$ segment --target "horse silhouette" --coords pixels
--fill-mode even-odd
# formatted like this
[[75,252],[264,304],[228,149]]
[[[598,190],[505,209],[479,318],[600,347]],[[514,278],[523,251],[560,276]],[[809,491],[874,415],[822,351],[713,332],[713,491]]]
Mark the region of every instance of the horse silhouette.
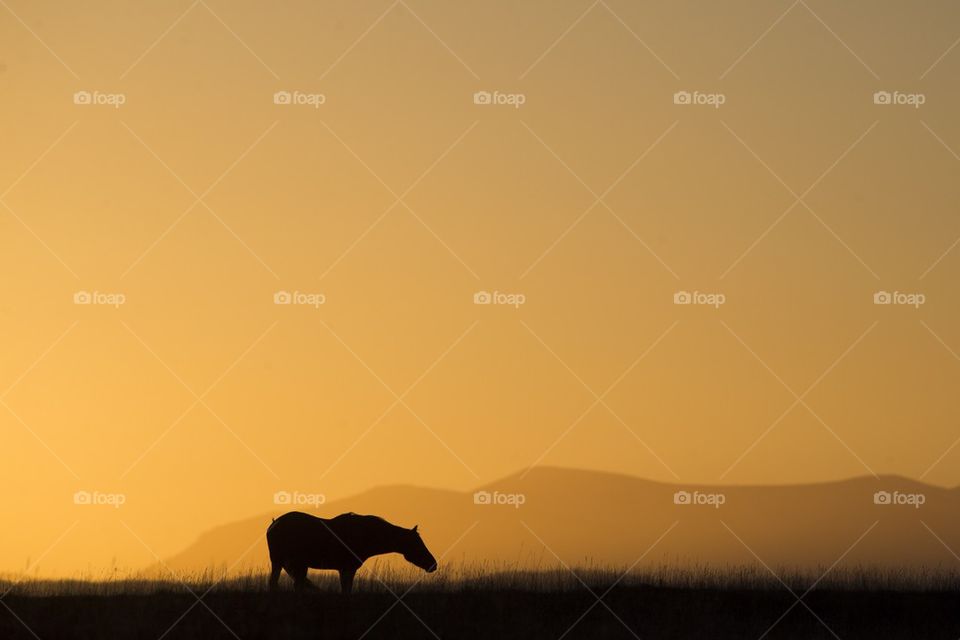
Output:
[[355,573],[369,557],[390,553],[401,553],[406,560],[429,573],[437,570],[437,562],[420,537],[417,526],[408,529],[394,525],[377,516],[346,513],[330,519],[324,519],[300,512],[289,512],[273,520],[267,530],[266,537],[272,566],[269,586],[271,591],[276,589],[282,569],[293,579],[296,592],[315,587],[307,578],[308,568],[334,570],[339,572],[341,588],[344,595],[351,592]]

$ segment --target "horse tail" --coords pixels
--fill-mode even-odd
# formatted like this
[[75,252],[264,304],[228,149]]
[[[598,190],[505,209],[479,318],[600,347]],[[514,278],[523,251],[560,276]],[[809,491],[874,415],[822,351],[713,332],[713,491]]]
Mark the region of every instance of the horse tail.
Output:
[[269,554],[272,563],[277,561],[276,554],[272,540],[276,523],[276,518],[272,518],[271,523],[268,527],[265,535]]

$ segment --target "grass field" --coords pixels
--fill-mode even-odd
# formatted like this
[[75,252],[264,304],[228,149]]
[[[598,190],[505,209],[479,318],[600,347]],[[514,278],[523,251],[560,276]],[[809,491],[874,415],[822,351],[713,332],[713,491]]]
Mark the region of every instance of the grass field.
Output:
[[268,593],[265,575],[257,573],[218,581],[212,575],[194,576],[182,582],[128,579],[7,582],[0,612],[0,638],[269,638],[636,638],[899,638],[957,638],[960,634],[960,575],[938,571],[905,571],[847,570],[830,572],[819,583],[813,574],[780,573],[784,582],[762,568],[742,567],[682,571],[668,568],[626,574],[607,569],[588,568],[576,570],[512,571],[486,567],[460,568],[428,576],[373,565],[363,573],[349,599],[338,594],[333,572],[313,574],[318,591],[295,595],[284,581],[281,593]]

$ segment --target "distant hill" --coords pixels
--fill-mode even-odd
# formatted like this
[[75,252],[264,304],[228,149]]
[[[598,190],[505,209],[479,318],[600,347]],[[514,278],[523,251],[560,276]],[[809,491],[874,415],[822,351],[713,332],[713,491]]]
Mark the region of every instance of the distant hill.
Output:
[[[960,552],[960,492],[893,476],[790,486],[698,486],[665,484],[612,473],[543,467],[534,469],[524,476],[519,473],[477,488],[502,504],[475,504],[474,493],[404,486],[378,488],[307,511],[326,518],[348,511],[380,515],[400,526],[419,525],[425,541],[441,562],[482,562],[490,566],[557,567],[556,555],[569,565],[595,564],[629,566],[646,554],[638,565],[753,564],[758,561],[744,544],[770,567],[827,568],[844,555],[841,566],[928,567],[960,568],[960,562],[944,545]],[[264,567],[268,561],[264,533],[272,518],[290,509],[282,509],[222,526],[202,534],[192,545],[163,563],[175,572],[220,571],[227,568],[234,572]],[[892,504],[875,504],[875,492],[888,492]],[[695,504],[675,504],[677,491],[686,493]],[[674,526],[650,552],[650,546]]]

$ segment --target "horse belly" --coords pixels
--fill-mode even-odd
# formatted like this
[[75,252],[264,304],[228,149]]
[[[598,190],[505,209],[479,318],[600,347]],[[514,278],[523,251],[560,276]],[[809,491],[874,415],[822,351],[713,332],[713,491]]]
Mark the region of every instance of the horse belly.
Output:
[[327,554],[319,553],[312,553],[307,561],[308,567],[314,569],[339,569],[340,567],[336,560]]

